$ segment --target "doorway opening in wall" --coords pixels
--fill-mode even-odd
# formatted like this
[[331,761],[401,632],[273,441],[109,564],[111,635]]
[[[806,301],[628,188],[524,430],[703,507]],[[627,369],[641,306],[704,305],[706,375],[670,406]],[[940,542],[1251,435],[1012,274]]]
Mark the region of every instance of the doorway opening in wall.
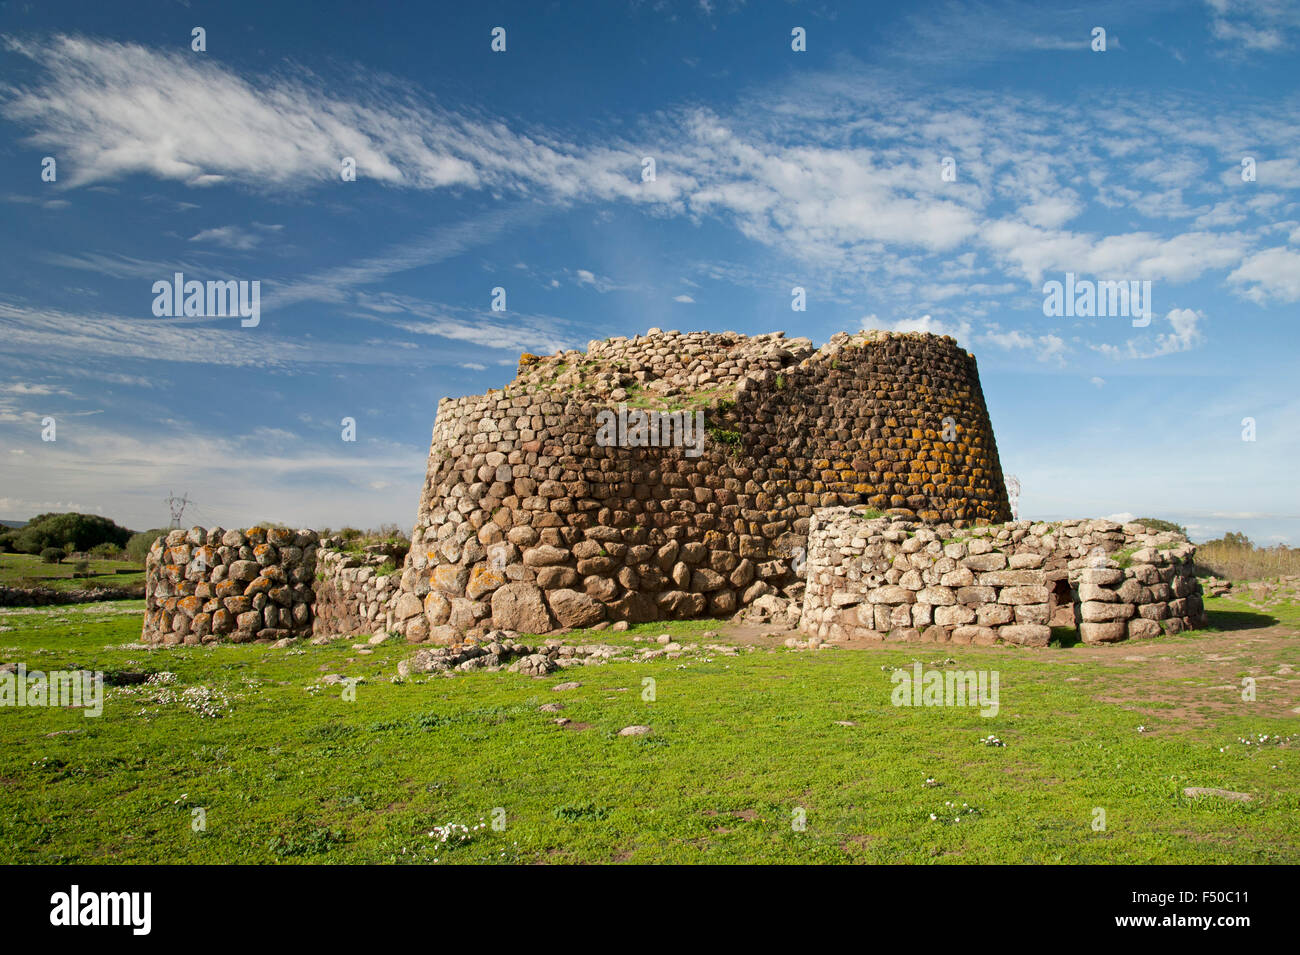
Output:
[[1077,602],[1073,590],[1067,578],[1063,576],[1047,582],[1048,592],[1048,623],[1052,630],[1051,642],[1063,646],[1071,646],[1079,642]]

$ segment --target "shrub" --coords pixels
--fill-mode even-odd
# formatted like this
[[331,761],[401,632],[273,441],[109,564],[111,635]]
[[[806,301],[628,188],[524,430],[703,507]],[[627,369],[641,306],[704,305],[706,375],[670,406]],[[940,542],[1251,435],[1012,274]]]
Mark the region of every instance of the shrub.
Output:
[[74,574],[88,574],[90,569],[90,560],[82,559],[77,561],[73,564]]
[[169,528],[156,528],[156,529],[140,532],[131,536],[126,543],[125,550],[127,558],[138,563],[144,562],[152,545],[157,538],[164,536],[169,532]]
[[1267,548],[1257,548],[1244,533],[1230,532],[1220,539],[1210,541],[1197,546],[1196,563],[1198,573],[1211,574],[1233,580],[1258,580],[1287,575],[1300,574],[1300,548],[1288,548],[1280,545]]
[[122,547],[112,542],[107,542],[94,546],[89,552],[94,556],[106,559],[116,559],[120,557],[122,553]]
[[64,556],[64,552],[62,548],[56,547],[46,547],[40,551],[40,558],[43,563],[52,564],[57,564],[61,562]]
[[1159,532],[1175,532],[1187,537],[1187,532],[1184,526],[1168,521],[1160,519],[1148,518],[1137,518],[1134,523],[1145,525],[1149,530]]

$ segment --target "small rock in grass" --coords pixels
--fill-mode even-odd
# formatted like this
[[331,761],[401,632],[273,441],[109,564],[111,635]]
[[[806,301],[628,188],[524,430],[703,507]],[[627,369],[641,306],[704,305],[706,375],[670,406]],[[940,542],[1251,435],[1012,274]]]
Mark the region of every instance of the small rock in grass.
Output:
[[532,654],[519,659],[508,667],[509,672],[516,672],[534,676],[542,676],[555,670],[557,666],[550,658],[543,654]]
[[579,688],[582,684],[579,682],[572,681],[568,682],[560,683],[552,687],[553,691],[561,691]]
[[1205,796],[1216,796],[1230,801],[1245,802],[1253,801],[1254,797],[1250,794],[1215,788],[1193,787],[1187,787],[1182,791],[1185,796],[1193,798]]
[[618,736],[637,736],[650,734],[652,731],[651,727],[646,725],[634,725],[622,728],[619,732]]

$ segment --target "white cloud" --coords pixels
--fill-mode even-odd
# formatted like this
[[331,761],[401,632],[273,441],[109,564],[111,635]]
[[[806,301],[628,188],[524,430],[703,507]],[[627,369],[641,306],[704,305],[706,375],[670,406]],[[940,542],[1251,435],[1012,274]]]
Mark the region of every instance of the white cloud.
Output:
[[1241,287],[1245,297],[1260,304],[1264,304],[1271,300],[1289,302],[1300,300],[1300,252],[1280,247],[1268,249],[1250,256],[1228,276],[1228,283]]
[[1250,54],[1281,52],[1292,47],[1291,37],[1300,27],[1300,12],[1287,0],[1205,0],[1211,14],[1210,23],[1211,34],[1227,52]]
[[[242,367],[293,368],[322,363],[387,365],[399,361],[415,364],[420,356],[396,356],[389,346],[375,347],[347,343],[329,344],[248,333],[236,320],[135,318],[99,312],[86,314],[0,303],[0,354],[10,354],[22,359],[34,353],[59,360],[59,366],[83,364],[95,358],[128,359]],[[117,380],[121,384],[138,384],[128,375]]]
[[1055,334],[1031,335],[1019,330],[1002,331],[998,326],[994,325],[987,330],[977,335],[976,339],[979,343],[1007,350],[1027,350],[1033,352],[1038,360],[1043,361],[1059,359],[1067,349],[1065,341]]
[[257,247],[265,237],[258,232],[280,231],[281,226],[258,226],[259,231],[251,231],[237,226],[232,225],[205,229],[191,237],[188,241],[213,244],[237,251],[246,251]]
[[1148,359],[1188,351],[1201,344],[1204,338],[1200,325],[1205,316],[1198,310],[1182,308],[1173,308],[1163,318],[1169,323],[1171,330],[1157,335],[1154,340],[1131,339],[1123,346],[1104,344],[1090,346],[1096,351],[1115,359]]
[[695,303],[695,299],[691,296],[683,293],[676,296],[672,299],[676,302],[686,304],[691,304]]
[[[929,313],[917,317],[907,318],[891,323],[875,324],[877,318],[873,315],[864,318],[863,329],[878,328],[885,331],[902,332],[923,332],[938,335],[948,335],[959,341],[969,339],[971,328],[968,322],[947,323],[934,319]],[[869,319],[873,324],[868,325]]]

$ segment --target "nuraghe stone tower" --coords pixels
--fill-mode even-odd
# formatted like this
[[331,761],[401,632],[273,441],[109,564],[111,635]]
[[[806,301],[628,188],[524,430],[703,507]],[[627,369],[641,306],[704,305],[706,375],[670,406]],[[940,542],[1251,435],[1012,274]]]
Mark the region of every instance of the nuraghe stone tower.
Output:
[[[917,333],[840,333],[815,352],[807,339],[760,335],[662,332],[652,328],[647,335],[590,342],[587,350],[521,358],[517,377],[501,391],[439,402],[420,507],[393,609],[393,627],[414,641],[452,642],[465,634],[496,627],[533,633],[610,622],[728,615],[770,594],[800,599],[804,587],[802,565],[813,509],[831,506],[868,506],[899,518],[964,527],[1006,521],[1011,512],[974,357],[949,338]],[[702,445],[664,440],[670,437],[700,438],[689,426],[703,420]],[[608,425],[623,408],[619,427]]]

